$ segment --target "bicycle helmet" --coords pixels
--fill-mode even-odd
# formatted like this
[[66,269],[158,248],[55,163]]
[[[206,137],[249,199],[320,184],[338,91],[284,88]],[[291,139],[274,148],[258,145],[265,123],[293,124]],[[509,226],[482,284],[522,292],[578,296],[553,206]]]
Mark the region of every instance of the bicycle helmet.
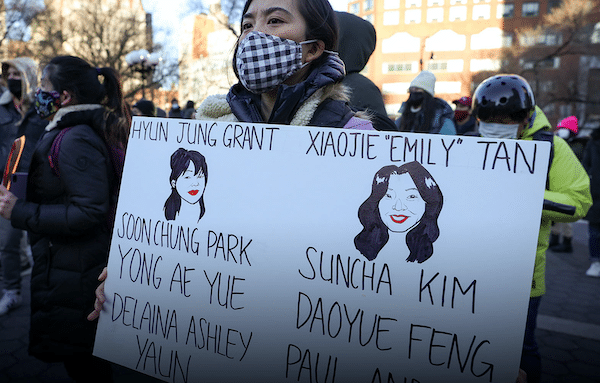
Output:
[[535,99],[531,88],[527,81],[520,76],[512,74],[498,75],[489,78],[482,82],[477,88],[473,96],[473,114],[482,121],[487,121],[492,120],[496,116],[509,116],[512,120],[517,121],[524,120],[535,106]]

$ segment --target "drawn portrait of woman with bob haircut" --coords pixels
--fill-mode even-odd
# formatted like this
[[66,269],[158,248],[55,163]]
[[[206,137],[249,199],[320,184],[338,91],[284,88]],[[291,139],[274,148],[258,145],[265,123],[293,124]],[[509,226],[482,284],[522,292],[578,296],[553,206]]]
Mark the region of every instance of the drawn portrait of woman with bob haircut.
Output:
[[439,236],[438,217],[442,208],[443,196],[437,184],[429,172],[419,163],[415,161],[398,166],[391,165],[381,168],[374,176],[371,194],[358,209],[358,218],[364,229],[353,240],[358,251],[369,260],[374,260],[390,238],[390,235],[405,235],[407,246],[410,252],[406,261],[422,263],[431,257],[433,253],[433,244]]
[[[164,212],[167,220],[172,220],[186,212],[185,216],[198,216],[198,221],[202,218],[205,212],[205,206],[203,197],[208,177],[207,164],[204,156],[196,151],[179,148],[171,155],[170,163],[171,169],[170,179],[171,193],[164,205]],[[198,209],[196,214],[194,209]]]

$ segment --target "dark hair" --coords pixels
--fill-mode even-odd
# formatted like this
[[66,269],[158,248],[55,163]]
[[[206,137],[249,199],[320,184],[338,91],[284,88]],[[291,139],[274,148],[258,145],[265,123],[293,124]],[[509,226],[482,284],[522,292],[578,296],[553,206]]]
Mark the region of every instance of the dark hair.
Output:
[[[55,90],[61,93],[65,90],[69,92],[77,104],[99,104],[104,106],[107,111],[105,118],[105,139],[108,144],[115,145],[121,144],[125,149],[127,141],[131,118],[129,110],[123,98],[123,94],[119,75],[117,71],[110,67],[97,68],[92,66],[86,61],[78,57],[70,56],[57,56],[52,59],[44,69],[48,79]],[[105,80],[101,83],[98,78],[101,74]]]
[[131,107],[136,108],[142,113],[142,116],[155,117],[156,115],[156,109],[154,104],[152,101],[145,99],[140,99]]
[[[196,170],[195,175],[202,171],[206,182],[208,181],[207,163],[204,156],[200,153],[196,151],[179,148],[171,155],[170,164],[171,167],[170,182],[175,181],[188,169],[190,162],[193,162]],[[165,202],[164,209],[166,220],[174,220],[176,215],[179,213],[181,206],[181,197],[174,186],[172,186],[172,190],[170,195]],[[205,207],[203,195],[199,199],[200,213],[198,220],[202,218],[205,212]]]
[[437,184],[431,175],[420,163],[414,161],[399,166],[391,165],[381,168],[374,176],[371,194],[360,207],[358,211],[358,218],[364,229],[354,238],[355,247],[369,260],[373,260],[389,240],[389,230],[382,220],[379,208],[379,202],[387,192],[390,176],[409,173],[425,203],[425,211],[419,223],[406,234],[406,242],[410,253],[406,261],[421,263],[430,258],[433,253],[433,242],[439,237],[439,228],[437,222],[443,203],[443,196]]
[[424,96],[422,104],[422,115],[424,116],[423,121],[417,121],[421,113],[413,113],[409,111],[410,106],[406,104],[400,120],[400,131],[423,133],[429,133],[431,129],[437,106],[435,98],[427,92],[421,92]]
[[[324,42],[325,50],[334,51],[337,49],[338,39],[338,25],[336,16],[328,0],[297,0],[298,7],[299,11],[306,23],[307,28],[306,35],[306,40],[320,40]],[[235,75],[239,79],[239,75],[237,71],[236,63],[237,49],[241,40],[239,38],[235,45],[232,64]],[[243,34],[243,17],[247,12],[253,0],[247,0],[242,12],[242,19],[240,22],[240,30]],[[324,54],[310,64],[318,66],[327,60],[326,54]]]

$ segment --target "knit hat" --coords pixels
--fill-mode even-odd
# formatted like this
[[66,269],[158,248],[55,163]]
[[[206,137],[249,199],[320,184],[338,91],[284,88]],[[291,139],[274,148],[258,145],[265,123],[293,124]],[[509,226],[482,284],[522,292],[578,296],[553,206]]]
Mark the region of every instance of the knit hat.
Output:
[[428,93],[433,96],[435,95],[435,85],[436,77],[432,72],[428,71],[421,71],[410,84],[410,87],[414,87],[422,89]]
[[570,116],[560,121],[557,126],[557,129],[561,128],[565,128],[569,130],[575,135],[578,133],[578,119],[574,116]]

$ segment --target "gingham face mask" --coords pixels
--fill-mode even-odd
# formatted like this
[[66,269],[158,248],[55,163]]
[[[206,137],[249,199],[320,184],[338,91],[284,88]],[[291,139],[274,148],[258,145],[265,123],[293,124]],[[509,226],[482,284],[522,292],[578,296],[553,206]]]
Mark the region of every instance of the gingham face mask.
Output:
[[237,50],[236,63],[239,78],[243,86],[250,91],[257,94],[261,94],[278,86],[300,69],[309,64],[302,62],[302,44],[312,43],[318,40],[310,40],[299,43],[292,40],[286,39],[256,31],[251,31],[240,43]]

